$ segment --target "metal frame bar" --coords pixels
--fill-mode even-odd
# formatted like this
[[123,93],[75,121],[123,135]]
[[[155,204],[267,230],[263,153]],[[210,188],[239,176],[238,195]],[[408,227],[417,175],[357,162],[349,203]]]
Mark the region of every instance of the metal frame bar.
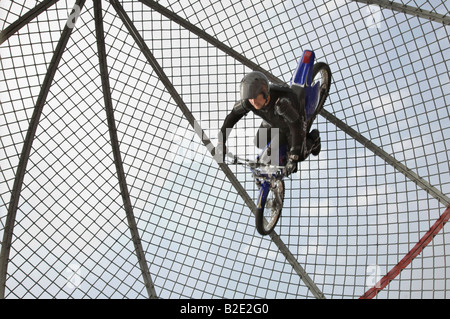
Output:
[[[0,298],[5,298],[6,283],[7,275],[7,270],[15,222],[25,174],[33,142],[43,109],[45,103],[53,80],[60,61],[73,29],[66,24],[51,60],[38,97],[35,106],[24,142],[17,169],[13,186],[11,193],[11,197],[6,218],[1,250],[0,255]],[[82,9],[86,0],[77,0],[76,4]],[[28,14],[25,16],[36,16],[37,10],[33,9],[33,14]],[[13,29],[17,31],[18,28]]]
[[22,16],[20,18],[0,32],[0,45],[7,40],[10,36],[14,34],[19,30],[25,25],[31,21],[40,14],[45,11],[59,0],[47,0],[42,2],[37,5],[32,9]]
[[377,5],[383,8],[389,9],[395,11],[401,12],[407,14],[416,16],[433,21],[441,23],[445,25],[450,25],[450,16],[444,14],[440,14],[410,6],[397,3],[393,1],[383,0],[351,0],[353,1],[363,3],[369,5]]
[[324,109],[323,108],[321,114],[329,121],[360,143],[365,147],[381,158],[387,163],[406,176],[406,177],[433,197],[446,207],[450,206],[450,198],[437,189],[406,166],[390,155],[361,134],[340,120]]
[[[129,31],[156,72],[192,127],[210,152],[212,151],[210,139],[209,139],[196,121],[194,117],[152,54],[142,38],[134,27],[133,23],[128,19],[126,24]],[[180,24],[187,29],[216,47],[222,50],[245,65],[255,70],[258,70],[264,73],[274,82],[281,82],[279,79],[216,39],[212,37],[202,30],[163,7],[155,1],[149,0],[140,0],[141,2],[170,19]],[[275,231],[269,235],[273,241],[301,279],[316,298],[325,299],[324,295],[296,259]],[[256,205],[233,173],[226,163],[218,163],[219,166],[239,194],[253,213],[256,211]],[[118,5],[117,0],[110,0],[111,3]]]
[[94,1],[94,13],[96,29],[97,43],[99,60],[99,64],[104,100],[108,126],[111,140],[113,155],[118,177],[121,194],[132,239],[142,274],[149,298],[157,298],[157,296],[153,282],[151,278],[149,268],[146,260],[141,241],[129,194],[121,156],[114,116],[107,64],[107,56],[105,46],[103,23],[103,14],[100,0]]

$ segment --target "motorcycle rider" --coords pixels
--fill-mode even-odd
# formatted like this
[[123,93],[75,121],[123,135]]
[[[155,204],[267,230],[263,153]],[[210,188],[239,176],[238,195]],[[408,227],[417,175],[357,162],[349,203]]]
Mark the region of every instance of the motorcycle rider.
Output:
[[321,146],[319,132],[315,129],[310,132],[306,132],[306,121],[301,115],[305,112],[298,112],[299,103],[295,94],[290,88],[282,85],[270,84],[266,76],[262,72],[254,71],[246,75],[242,80],[240,86],[240,100],[236,103],[231,111],[226,117],[221,128],[219,135],[219,140],[215,153],[223,156],[226,152],[226,141],[231,130],[237,122],[251,111],[263,119],[260,127],[255,137],[255,145],[259,148],[264,148],[267,142],[276,137],[271,135],[271,128],[278,128],[279,145],[288,145],[289,157],[286,167],[288,175],[297,171],[298,162],[305,160],[312,153],[315,157],[320,153]]

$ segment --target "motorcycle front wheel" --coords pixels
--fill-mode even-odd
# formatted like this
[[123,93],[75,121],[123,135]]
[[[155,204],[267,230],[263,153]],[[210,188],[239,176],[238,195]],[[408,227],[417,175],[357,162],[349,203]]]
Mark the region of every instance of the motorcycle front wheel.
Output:
[[258,197],[256,212],[255,210],[256,227],[258,232],[262,235],[267,235],[271,233],[277,224],[281,215],[281,211],[283,206],[284,198],[285,186],[283,180],[276,180],[269,186],[269,191],[265,192],[261,188],[259,199]]

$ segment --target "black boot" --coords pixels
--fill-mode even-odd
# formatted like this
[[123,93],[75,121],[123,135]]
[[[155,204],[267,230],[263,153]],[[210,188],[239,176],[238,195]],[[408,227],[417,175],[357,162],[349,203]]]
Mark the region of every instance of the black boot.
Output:
[[321,147],[321,142],[319,132],[317,129],[315,129],[313,130],[307,134],[307,139],[306,141],[307,145],[307,149],[310,150],[311,154],[315,156],[316,156],[320,153]]

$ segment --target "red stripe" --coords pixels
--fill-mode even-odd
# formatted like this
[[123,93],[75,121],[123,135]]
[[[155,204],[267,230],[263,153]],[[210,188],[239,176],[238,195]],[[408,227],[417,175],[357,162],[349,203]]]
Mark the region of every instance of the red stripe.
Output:
[[429,230],[414,247],[399,263],[395,266],[373,287],[368,290],[365,294],[360,297],[360,299],[371,299],[377,295],[379,291],[383,289],[404,269],[410,264],[413,259],[419,255],[422,251],[432,240],[437,233],[442,229],[444,225],[450,218],[450,205]]

